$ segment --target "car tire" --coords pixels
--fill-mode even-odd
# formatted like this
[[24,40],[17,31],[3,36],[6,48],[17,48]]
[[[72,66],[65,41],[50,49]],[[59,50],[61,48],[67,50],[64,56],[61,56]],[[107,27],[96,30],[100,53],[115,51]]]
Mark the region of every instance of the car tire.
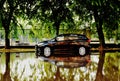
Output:
[[36,53],[36,57],[42,56],[41,53],[41,49],[39,48],[37,48],[36,51],[35,55]]
[[37,49],[39,49],[37,45],[35,47],[35,54],[37,58],[39,56],[38,52],[39,54],[39,50]]
[[86,53],[86,48],[84,46],[80,46],[82,47],[79,47],[78,51],[80,56],[84,56]]
[[51,48],[47,46],[47,48],[46,46],[43,50],[45,58],[46,57],[50,57],[52,53],[52,52]]
[[41,49],[39,47],[37,50],[37,55],[40,56],[41,56]]

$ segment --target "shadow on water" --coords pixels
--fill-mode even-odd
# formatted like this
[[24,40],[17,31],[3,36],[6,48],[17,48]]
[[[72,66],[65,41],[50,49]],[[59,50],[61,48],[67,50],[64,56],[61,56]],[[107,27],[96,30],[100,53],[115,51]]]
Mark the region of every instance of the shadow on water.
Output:
[[97,54],[99,55],[92,55],[94,53],[90,53],[92,54],[84,57],[57,57],[43,58],[45,57],[35,58],[35,53],[6,53],[0,54],[0,81],[119,81],[120,79],[120,52],[108,53],[107,53],[103,51],[99,53]]

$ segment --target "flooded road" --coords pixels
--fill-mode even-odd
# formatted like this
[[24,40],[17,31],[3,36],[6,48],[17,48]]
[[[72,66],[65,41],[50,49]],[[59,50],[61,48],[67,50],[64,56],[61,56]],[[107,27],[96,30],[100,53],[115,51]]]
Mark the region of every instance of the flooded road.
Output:
[[[41,57],[36,58],[34,51],[33,53],[0,53],[0,81],[120,81],[120,52],[116,52],[110,53],[109,52],[100,54],[101,53],[95,52],[91,53],[91,55],[82,59],[84,59],[90,60],[87,64],[85,61],[80,61],[81,58],[77,57],[71,59],[72,58],[68,58],[66,62],[66,60],[66,58],[62,58],[62,59],[60,57],[52,58],[48,59]],[[65,61],[60,61],[63,60],[65,60]],[[90,56],[90,59],[89,58]],[[70,60],[70,63],[69,61]]]

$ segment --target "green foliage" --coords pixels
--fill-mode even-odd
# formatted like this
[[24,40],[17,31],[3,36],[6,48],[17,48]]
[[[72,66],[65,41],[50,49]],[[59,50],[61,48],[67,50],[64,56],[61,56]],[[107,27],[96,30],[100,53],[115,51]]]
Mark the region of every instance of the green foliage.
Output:
[[45,38],[52,38],[55,34],[55,30],[54,30],[51,22],[44,23],[43,24],[41,20],[38,21],[37,19],[31,19],[29,23],[27,23],[31,26],[29,34],[32,39],[33,37],[36,38],[43,40],[41,39]]
[[[62,22],[67,22],[65,23],[69,24],[69,26],[73,27],[73,25],[71,26],[70,24],[74,23],[72,17],[73,14],[72,13],[69,8],[68,8],[66,4],[69,2],[66,0],[63,1],[59,0],[61,1],[53,0],[43,0],[39,2],[39,7],[37,4],[36,7],[34,7],[33,11],[30,13],[35,12],[37,12],[32,14],[38,14],[34,16],[36,17],[35,18],[42,20],[43,23],[47,23],[52,23],[53,29],[54,30],[56,30],[56,33],[59,33],[59,29],[60,25]],[[47,24],[48,26],[49,28],[49,25]]]
[[[79,15],[80,18],[84,21],[93,21],[93,17],[94,19],[96,24],[98,24],[98,20],[100,22],[99,25],[101,24],[105,33],[106,33],[105,36],[105,37],[109,38],[118,35],[114,33],[114,34],[110,32],[116,32],[116,29],[117,31],[119,26],[120,20],[120,12],[119,14],[120,10],[119,7],[120,7],[118,3],[120,2],[117,0],[90,0],[92,1],[88,0],[75,0],[73,8],[73,11],[75,11],[75,13]],[[95,13],[97,14],[99,15],[95,15]],[[97,30],[97,32],[99,31],[101,30]]]
[[[94,17],[95,15],[95,11],[94,13],[95,9],[98,15],[98,20],[102,22],[102,27],[104,31],[105,35],[108,39],[115,36],[116,39],[119,39],[119,31],[120,15],[119,10],[120,12],[119,5],[119,1],[117,0],[32,0],[34,1],[28,0],[6,0],[8,1],[1,0],[0,3],[0,27],[2,27],[6,30],[8,30],[10,31],[5,33],[7,33],[11,32],[13,38],[18,38],[19,34],[27,35],[25,34],[27,34],[24,30],[27,26],[31,26],[31,29],[29,33],[31,35],[30,37],[40,38],[40,39],[44,37],[49,38],[55,36],[55,33],[73,33],[73,32],[77,33],[76,29],[84,29],[90,27],[92,34],[95,34],[100,30],[95,29],[96,25],[95,26],[96,22]],[[95,35],[92,37],[97,36]],[[21,22],[22,20],[22,24]],[[21,31],[22,29],[22,33]]]

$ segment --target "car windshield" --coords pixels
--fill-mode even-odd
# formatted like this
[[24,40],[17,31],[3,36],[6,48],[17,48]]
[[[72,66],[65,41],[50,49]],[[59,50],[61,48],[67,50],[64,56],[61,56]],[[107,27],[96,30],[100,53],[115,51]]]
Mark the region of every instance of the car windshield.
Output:
[[82,36],[59,36],[55,39],[58,41],[71,40],[79,40],[84,39],[82,40],[88,39],[86,37],[81,35]]

